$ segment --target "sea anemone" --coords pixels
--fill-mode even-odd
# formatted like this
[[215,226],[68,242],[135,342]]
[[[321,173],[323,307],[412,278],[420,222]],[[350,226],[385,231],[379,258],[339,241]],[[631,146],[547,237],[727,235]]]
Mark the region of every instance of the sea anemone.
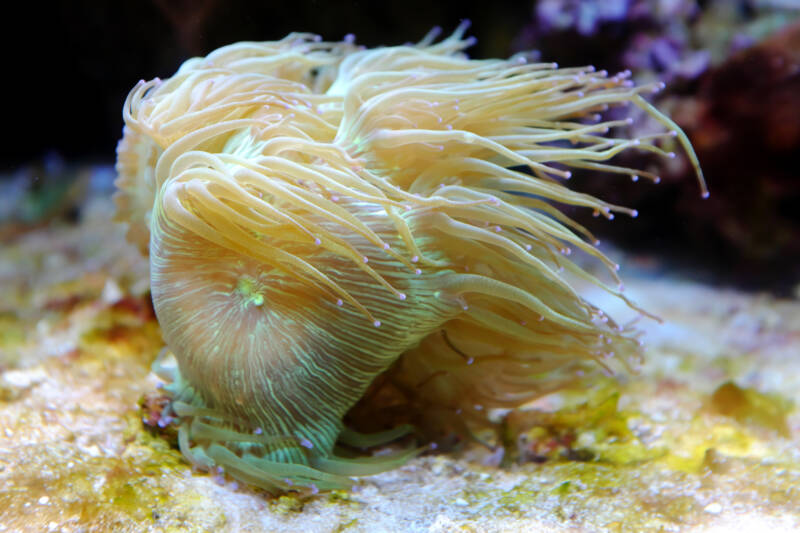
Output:
[[[417,45],[363,50],[352,42],[326,43],[309,34],[292,34],[277,42],[234,44],[183,64],[172,78],[138,83],[124,104],[125,130],[118,149],[118,214],[129,226],[129,239],[143,247],[149,241],[152,298],[168,349],[154,366],[169,382],[167,415],[176,419],[180,449],[193,466],[223,470],[236,478],[271,491],[338,488],[351,484],[350,476],[368,474],[403,464],[417,449],[375,457],[357,456],[354,449],[390,441],[411,430],[406,424],[368,435],[345,426],[343,418],[365,394],[376,399],[386,382],[402,393],[416,432],[434,435],[437,423],[464,430],[486,422],[489,407],[514,407],[557,387],[587,361],[606,367],[610,353],[625,364],[637,360],[640,348],[633,332],[620,326],[578,294],[569,280],[586,280],[627,301],[621,292],[591,275],[567,257],[572,249],[618,268],[595,248],[592,235],[551,204],[584,206],[610,218],[614,212],[636,213],[562,186],[573,168],[655,177],[606,162],[628,147],[664,153],[659,140],[676,136],[693,157],[684,133],[640,97],[656,86],[633,87],[624,73],[613,76],[587,68],[561,68],[549,63],[528,63],[522,55],[506,60],[468,60],[463,25],[451,36],[435,44],[433,33]],[[608,133],[629,121],[602,119],[605,108],[633,102],[664,125],[668,131],[639,139],[616,138]]]

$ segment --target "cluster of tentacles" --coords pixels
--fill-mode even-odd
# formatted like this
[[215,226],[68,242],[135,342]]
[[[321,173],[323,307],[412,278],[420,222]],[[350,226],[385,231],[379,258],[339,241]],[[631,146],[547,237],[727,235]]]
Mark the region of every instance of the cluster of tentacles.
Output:
[[[307,34],[293,34],[278,42],[234,44],[186,62],[171,79],[138,83],[124,104],[125,130],[118,149],[119,218],[129,224],[128,237],[150,257],[152,297],[169,351],[155,363],[172,401],[167,413],[178,421],[180,449],[191,463],[207,469],[220,468],[239,479],[272,491],[306,487],[325,489],[349,485],[349,476],[372,473],[404,463],[414,450],[381,457],[359,457],[351,450],[392,440],[409,430],[401,425],[373,435],[345,428],[342,419],[380,375],[369,396],[379,402],[378,384],[390,383],[416,412],[409,418],[423,434],[435,434],[437,424],[469,427],[486,423],[488,408],[517,406],[559,386],[585,364],[631,363],[640,354],[636,337],[578,295],[570,280],[586,280],[624,299],[620,291],[587,273],[568,257],[573,250],[600,260],[613,272],[617,267],[595,248],[593,236],[552,204],[584,206],[606,216],[635,212],[571,190],[562,184],[574,168],[656,177],[607,162],[629,147],[663,153],[662,143],[676,137],[694,158],[683,132],[639,96],[658,87],[634,87],[625,73],[613,76],[591,69],[527,63],[523,55],[506,60],[468,60],[463,29],[435,45],[432,37],[414,46],[361,49],[349,41],[329,44]],[[630,121],[603,119],[605,109],[628,103],[640,107],[667,131],[640,139],[616,138]]]

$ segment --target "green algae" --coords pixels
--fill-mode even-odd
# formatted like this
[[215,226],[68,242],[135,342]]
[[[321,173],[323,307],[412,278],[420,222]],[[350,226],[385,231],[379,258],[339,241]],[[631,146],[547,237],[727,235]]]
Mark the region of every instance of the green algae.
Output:
[[540,462],[545,460],[564,459],[582,461],[597,461],[615,464],[628,464],[649,460],[663,455],[664,449],[646,447],[630,429],[632,418],[639,417],[640,413],[618,410],[620,394],[616,391],[606,395],[607,391],[597,393],[589,400],[580,405],[552,412],[536,411],[517,411],[510,413],[506,420],[504,436],[507,448],[516,451],[511,457],[517,460],[532,460]]
[[361,507],[361,502],[355,498],[351,491],[347,490],[332,490],[327,495],[327,503],[335,505],[346,505],[354,507]]
[[749,388],[742,388],[729,380],[717,388],[712,394],[710,400],[710,408],[717,413],[732,418],[741,424],[773,430],[783,437],[790,437],[790,432],[786,418],[793,408],[791,401],[775,394],[765,394]]
[[307,498],[291,493],[282,495],[272,501],[272,505],[270,507],[272,511],[278,514],[283,515],[303,512]]

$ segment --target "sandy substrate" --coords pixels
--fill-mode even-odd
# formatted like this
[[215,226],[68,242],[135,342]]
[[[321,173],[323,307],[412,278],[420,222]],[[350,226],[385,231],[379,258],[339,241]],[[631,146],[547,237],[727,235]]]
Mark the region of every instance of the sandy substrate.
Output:
[[[540,399],[526,412],[510,415],[494,450],[472,445],[456,453],[421,456],[399,469],[356,481],[352,491],[272,497],[226,479],[193,471],[163,437],[143,429],[141,399],[156,390],[157,381],[148,368],[163,344],[146,296],[146,264],[124,242],[121,231],[108,223],[109,205],[99,201],[79,226],[38,230],[4,244],[0,253],[0,531],[438,531],[800,531],[800,386],[800,303],[720,290],[669,279],[626,279],[628,294],[665,322],[642,321],[647,360],[639,375],[594,378],[581,390]],[[624,315],[614,301],[598,303]]]

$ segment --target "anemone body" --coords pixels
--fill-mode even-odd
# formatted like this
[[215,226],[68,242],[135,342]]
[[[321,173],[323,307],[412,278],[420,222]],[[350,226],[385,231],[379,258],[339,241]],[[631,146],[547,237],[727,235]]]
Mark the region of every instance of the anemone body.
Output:
[[[403,427],[370,437],[345,428],[341,420],[380,375],[412,395],[423,426],[436,412],[465,422],[485,420],[487,408],[515,406],[559,385],[554,376],[593,360],[602,365],[612,352],[623,364],[638,357],[637,340],[577,294],[569,279],[586,279],[623,298],[622,294],[586,273],[566,256],[574,249],[614,267],[593,245],[592,235],[562,214],[553,203],[588,207],[608,216],[614,211],[633,213],[562,186],[572,167],[648,176],[607,162],[630,146],[660,152],[659,141],[684,134],[638,95],[653,87],[635,88],[624,78],[585,68],[559,69],[553,64],[529,64],[522,58],[476,61],[465,57],[461,29],[440,43],[365,50],[348,43],[327,43],[296,33],[279,42],[234,44],[185,63],[171,79],[139,83],[124,105],[125,133],[118,149],[119,218],[129,224],[129,238],[150,255],[152,297],[170,354],[157,362],[157,370],[169,380],[170,413],[178,419],[180,448],[191,462],[204,468],[221,467],[238,478],[273,491],[297,487],[332,488],[349,484],[348,476],[366,474],[402,463],[413,451],[381,459],[341,457],[336,444],[368,445],[398,437]],[[615,138],[607,133],[626,121],[601,119],[606,107],[633,102],[669,130],[646,139]]]

